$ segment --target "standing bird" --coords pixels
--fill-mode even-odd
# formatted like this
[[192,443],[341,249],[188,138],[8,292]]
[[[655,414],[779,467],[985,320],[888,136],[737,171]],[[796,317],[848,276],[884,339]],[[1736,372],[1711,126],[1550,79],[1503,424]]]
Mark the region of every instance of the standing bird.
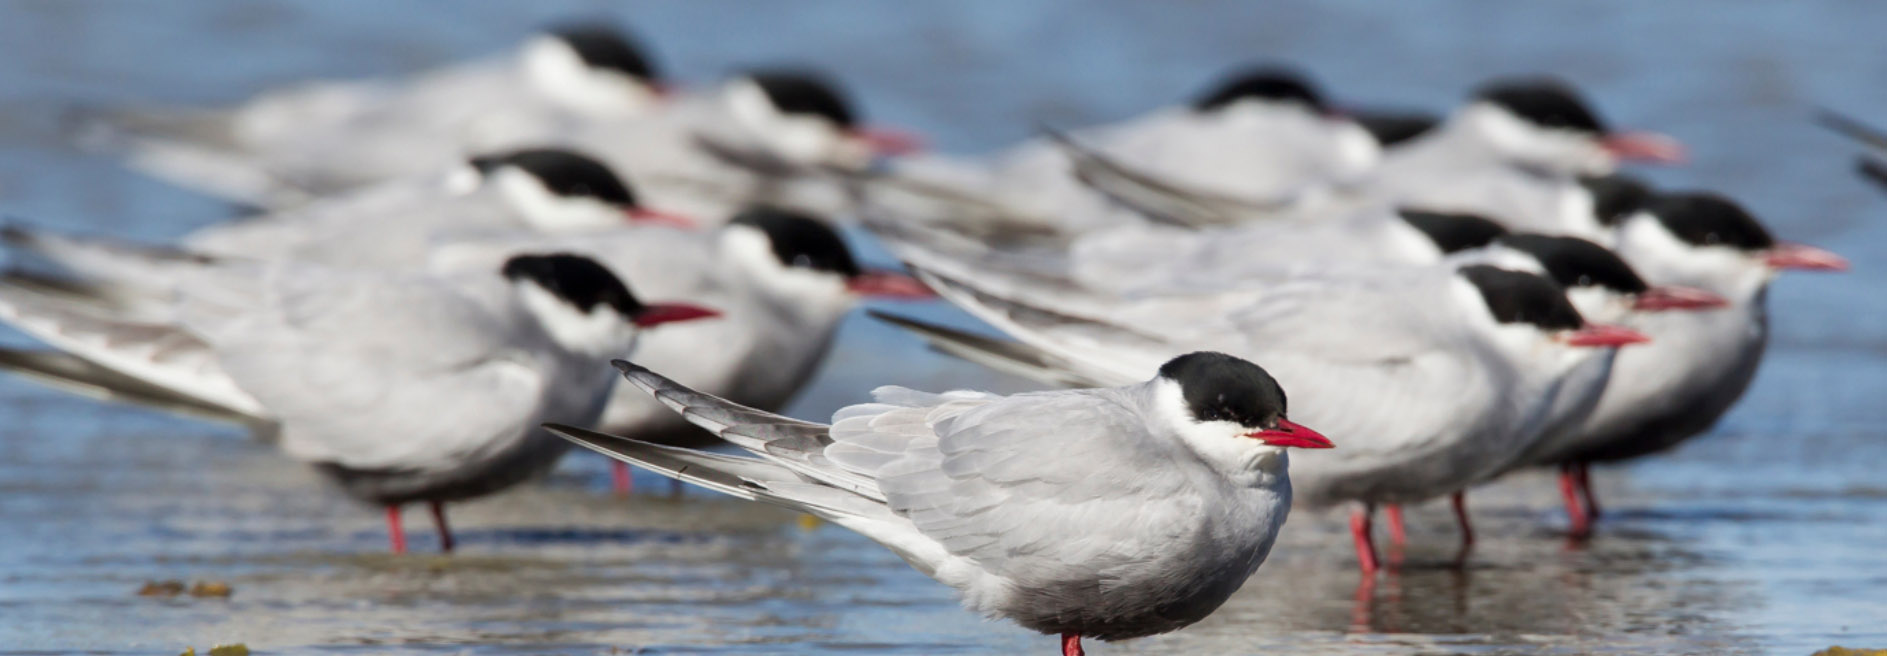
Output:
[[967,608],[1061,638],[1063,656],[1082,655],[1082,637],[1113,641],[1174,631],[1199,621],[1218,608],[1263,563],[1288,513],[1292,498],[1287,448],[1331,448],[1329,439],[1287,419],[1285,391],[1259,366],[1224,354],[1200,352],[1172,358],[1148,381],[1118,387],[1029,393],[1006,397],[964,390],[935,394],[888,386],[874,391],[875,402],[841,408],[830,425],[794,420],[703,395],[629,362],[615,362],[631,383],[723,440],[757,455],[757,459],[662,446],[564,426],[549,429],[598,452],[730,495],[812,513],[881,543],[923,573],[960,591]]
[[1070,236],[1098,227],[1145,220],[1112,207],[1114,192],[1136,197],[1149,192],[1138,185],[1150,183],[1160,190],[1262,206],[1270,212],[1306,205],[1331,190],[1362,183],[1378,162],[1379,150],[1368,133],[1333,108],[1311,82],[1291,69],[1258,65],[1233,72],[1191,102],[1154,111],[1122,123],[1082,129],[1066,136],[1055,132],[984,158],[965,160],[940,157],[908,158],[866,187],[871,205],[892,218],[947,225],[963,233],[999,237],[1035,234]]
[[604,164],[571,150],[529,149],[476,157],[447,180],[425,179],[398,181],[284,210],[201,228],[185,236],[177,248],[147,246],[102,239],[65,236],[13,226],[0,233],[0,240],[91,283],[108,282],[165,295],[171,271],[192,271],[205,257],[257,261],[293,261],[337,268],[416,269],[425,265],[430,249],[450,241],[503,235],[585,233],[631,225],[692,226],[688,219],[644,207],[636,191]]
[[263,94],[235,108],[207,110],[126,111],[103,117],[88,128],[84,137],[106,149],[122,152],[133,167],[177,184],[255,206],[283,207],[360,186],[426,173],[469,154],[541,143],[576,122],[629,120],[649,114],[661,105],[665,90],[655,66],[631,38],[610,26],[586,24],[551,28],[529,39],[510,56],[455,65],[401,79],[313,82]]
[[[646,294],[664,298],[685,298],[714,306],[723,313],[719,320],[677,331],[656,331],[641,338],[636,359],[700,391],[763,410],[776,411],[785,406],[818,369],[830,347],[841,320],[864,299],[934,299],[934,294],[910,276],[860,267],[838,231],[809,215],[773,207],[750,207],[714,232],[690,232],[660,229],[616,230],[604,233],[523,238],[508,237],[444,247],[435,254],[437,267],[484,267],[522,249],[578,252],[600,261]],[[602,429],[654,443],[692,445],[713,439],[634,389],[619,386],[601,420]],[[615,461],[618,493],[627,492],[627,470]]]
[[1635,318],[1629,324],[1651,335],[1654,343],[1621,354],[1600,404],[1578,429],[1541,442],[1529,450],[1516,466],[1558,466],[1561,471],[1560,483],[1574,537],[1586,536],[1599,511],[1586,473],[1590,463],[1628,460],[1665,451],[1711,428],[1735,403],[1751,382],[1767,346],[1766,287],[1783,270],[1845,271],[1848,262],[1832,252],[1777,240],[1752,216],[1732,200],[1708,192],[1660,194],[1620,224],[1618,252],[1648,279],[1705,290],[1721,300],[1716,309],[1697,312],[1660,312]]
[[285,454],[320,469],[356,498],[386,507],[393,551],[406,549],[399,508],[406,503],[428,502],[438,524],[442,551],[453,549],[443,504],[494,493],[548,471],[569,445],[539,430],[542,421],[591,423],[601,414],[614,378],[597,374],[597,362],[632,352],[638,332],[661,324],[716,315],[697,306],[641,303],[613,274],[592,260],[564,253],[511,257],[499,270],[461,278],[370,272],[343,272],[296,264],[206,266],[178,283],[168,317],[115,318],[109,305],[91,308],[75,295],[52,296],[9,282],[0,285],[0,319],[52,346],[58,353],[7,351],[0,364],[60,385],[103,395],[166,399],[167,405],[208,408],[271,432]]
[[1110,298],[984,270],[912,261],[920,276],[947,299],[1020,341],[1008,343],[906,319],[892,321],[917,332],[946,353],[1055,384],[1113,384],[1136,379],[1173,354],[1206,347],[1265,362],[1283,383],[1299,391],[1298,415],[1345,437],[1345,450],[1297,463],[1298,504],[1316,507],[1355,502],[1352,526],[1359,564],[1366,573],[1379,569],[1370,529],[1376,505],[1413,503],[1454,494],[1501,470],[1549,428],[1575,421],[1599,399],[1618,347],[1643,341],[1643,335],[1620,327],[1586,322],[1557,284],[1540,276],[1481,265],[1396,269],[1320,277],[1306,276],[1259,288],[1210,293]]
[[1621,161],[1682,162],[1684,152],[1674,139],[1653,133],[1614,132],[1569,84],[1549,78],[1514,78],[1494,80],[1483,86],[1443,124],[1386,152],[1374,190],[1389,202],[1438,211],[1474,213],[1500,218],[1512,229],[1573,235],[1609,244],[1592,222],[1592,210],[1581,196],[1579,177],[1610,175]]

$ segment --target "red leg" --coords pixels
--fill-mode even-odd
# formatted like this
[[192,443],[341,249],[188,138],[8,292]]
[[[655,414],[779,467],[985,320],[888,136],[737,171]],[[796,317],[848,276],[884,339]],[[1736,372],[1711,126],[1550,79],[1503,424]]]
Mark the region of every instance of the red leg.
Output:
[[1590,532],[1588,516],[1582,508],[1577,488],[1577,482],[1572,463],[1562,464],[1559,479],[1559,485],[1570,523],[1569,530],[1570,536],[1576,539],[1582,539],[1588,536]]
[[1596,521],[1602,514],[1591,485],[1589,470],[1589,463],[1582,463],[1577,464],[1577,474],[1578,482],[1586,507],[1586,513],[1589,520]]
[[438,532],[440,543],[441,552],[449,553],[453,551],[455,542],[447,521],[443,502],[437,501],[431,501],[430,507]]
[[1380,567],[1371,535],[1371,518],[1374,509],[1372,505],[1366,503],[1352,513],[1350,523],[1360,568],[1364,574],[1369,575],[1377,571]]
[[386,509],[386,516],[392,553],[397,554],[404,554],[406,550],[406,540],[401,521],[401,512],[398,505],[389,505]]
[[1062,651],[1063,656],[1086,656],[1080,642],[1080,634],[1076,633],[1066,632],[1061,635]]
[[624,462],[616,460],[611,460],[612,489],[617,496],[629,496],[633,490],[633,483],[628,465]]
[[1403,514],[1400,504],[1385,504],[1386,517],[1388,521],[1390,537],[1393,545],[1399,547],[1406,545],[1407,541]]
[[1464,551],[1471,547],[1476,540],[1466,508],[1465,491],[1457,491],[1451,498],[1453,508],[1461,534],[1461,546]]

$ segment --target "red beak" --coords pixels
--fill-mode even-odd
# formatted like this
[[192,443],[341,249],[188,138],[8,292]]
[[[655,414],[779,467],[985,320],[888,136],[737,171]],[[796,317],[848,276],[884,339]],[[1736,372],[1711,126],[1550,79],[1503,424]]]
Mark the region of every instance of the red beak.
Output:
[[1571,346],[1590,347],[1616,347],[1651,342],[1650,337],[1638,331],[1621,326],[1604,324],[1588,324],[1583,328],[1566,334],[1563,341]]
[[1640,311],[1697,310],[1721,308],[1728,305],[1727,299],[1710,291],[1692,287],[1676,286],[1660,286],[1651,288],[1639,294],[1633,308]]
[[698,225],[692,218],[682,215],[637,207],[633,207],[624,211],[630,222],[641,222],[692,230]]
[[922,282],[913,277],[899,273],[887,271],[868,271],[848,279],[847,288],[850,292],[868,297],[905,300],[919,300],[935,298],[936,294]]
[[1661,134],[1648,132],[1609,133],[1602,140],[1602,147],[1617,159],[1624,161],[1635,161],[1660,164],[1681,164],[1687,161],[1687,152],[1681,143],[1673,137]]
[[646,328],[662,324],[710,318],[721,316],[719,311],[709,308],[694,305],[677,303],[657,303],[644,305],[641,311],[634,317],[633,322],[639,327]]
[[1334,444],[1329,439],[1313,430],[1281,418],[1277,428],[1249,433],[1245,436],[1261,440],[1268,445],[1282,447],[1321,449],[1334,448]]
[[915,153],[925,149],[925,139],[914,133],[897,129],[864,127],[852,129],[851,135],[865,143],[876,156],[895,156]]
[[1847,271],[1850,265],[1846,259],[1832,252],[1803,244],[1783,242],[1765,252],[1765,263],[1771,268],[1822,271]]

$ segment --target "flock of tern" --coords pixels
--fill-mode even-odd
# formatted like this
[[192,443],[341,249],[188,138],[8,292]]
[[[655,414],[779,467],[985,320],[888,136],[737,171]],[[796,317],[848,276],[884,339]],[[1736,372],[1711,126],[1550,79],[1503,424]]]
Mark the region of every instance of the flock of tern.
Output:
[[[1685,151],[1670,137],[1615,129],[1571,86],[1548,77],[1494,79],[1439,118],[1342,108],[1289,67],[1240,68],[1194,98],[1119,124],[1062,130],[977,158],[924,154],[917,136],[867,123],[830,78],[804,69],[756,69],[701,87],[668,81],[634,41],[606,26],[548,29],[510,54],[395,79],[306,83],[227,108],[90,112],[78,139],[154,176],[264,210],[158,245],[54,231],[16,220],[0,233],[13,263],[0,282],[0,317],[47,348],[0,350],[0,366],[70,390],[240,423],[387,513],[393,549],[405,550],[400,507],[429,503],[444,550],[453,547],[443,503],[499,492],[547,471],[574,444],[717,492],[802,510],[863,534],[962,594],[967,608],[1061,637],[1064,654],[1081,653],[1081,638],[1124,639],[1176,630],[1210,615],[1262,564],[1292,507],[1347,506],[1363,575],[1380,568],[1371,525],[1380,507],[1401,542],[1401,506],[1449,497],[1470,545],[1466,492],[1517,469],[1556,467],[1575,536],[1599,516],[1587,467],[1661,452],[1708,429],[1748,387],[1765,349],[1767,284],[1782,270],[1844,270],[1840,256],[1778,239],[1732,199],[1712,192],[1660,190],[1615,170],[1623,162],[1681,163]],[[877,312],[944,352],[1065,389],[1011,395],[883,387],[823,424],[774,415],[807,381],[831,346],[838,321],[866,298],[932,299],[938,295],[1003,333],[1000,337]],[[909,274],[861,267],[837,227],[862,223],[909,266]]]

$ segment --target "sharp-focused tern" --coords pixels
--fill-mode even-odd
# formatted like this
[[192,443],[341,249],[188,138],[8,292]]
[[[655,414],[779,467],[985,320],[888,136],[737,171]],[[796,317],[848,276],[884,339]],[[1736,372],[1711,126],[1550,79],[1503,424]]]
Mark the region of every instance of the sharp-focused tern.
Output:
[[810,512],[885,545],[922,573],[959,590],[966,608],[1060,638],[1064,656],[1083,654],[1081,639],[1120,640],[1168,632],[1194,624],[1218,608],[1264,561],[1289,512],[1292,496],[1287,448],[1331,448],[1331,440],[1288,419],[1284,389],[1260,366],[1218,353],[1190,353],[1166,361],[1146,381],[1109,388],[999,395],[966,391],[935,394],[894,387],[876,389],[874,402],[842,408],[828,425],[781,417],[699,393],[632,363],[616,362],[630,382],[696,424],[758,459],[681,449],[562,426],[550,430],[598,452],[730,495]]

